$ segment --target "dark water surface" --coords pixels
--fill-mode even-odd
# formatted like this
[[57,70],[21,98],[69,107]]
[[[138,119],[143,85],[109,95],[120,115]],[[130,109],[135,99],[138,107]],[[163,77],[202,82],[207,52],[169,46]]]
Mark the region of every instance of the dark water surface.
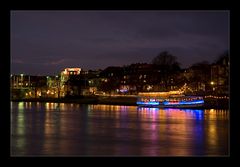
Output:
[[229,152],[229,110],[217,110],[213,109],[209,110],[175,109],[141,108],[133,106],[95,105],[56,103],[20,102],[11,102],[11,156],[21,156],[25,155],[32,156],[140,156],[217,156],[221,155],[228,156]]

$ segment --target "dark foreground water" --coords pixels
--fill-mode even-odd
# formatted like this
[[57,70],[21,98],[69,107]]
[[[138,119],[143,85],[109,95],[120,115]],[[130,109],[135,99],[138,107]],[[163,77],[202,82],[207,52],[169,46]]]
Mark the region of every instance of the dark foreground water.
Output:
[[171,109],[143,108],[139,108],[135,106],[92,105],[57,103],[11,102],[11,156],[21,156],[25,155],[32,156],[130,156],[220,156],[228,156],[229,152],[229,110],[213,110]]

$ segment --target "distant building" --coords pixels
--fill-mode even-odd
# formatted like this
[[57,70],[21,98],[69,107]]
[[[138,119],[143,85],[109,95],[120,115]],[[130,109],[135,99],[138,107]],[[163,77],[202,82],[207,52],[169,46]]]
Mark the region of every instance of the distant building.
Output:
[[81,68],[65,68],[62,72],[61,70],[60,77],[60,97],[64,97],[67,93],[67,92],[71,91],[69,89],[69,87],[70,86],[66,85],[68,80],[70,76],[76,75],[80,75],[81,71]]
[[80,75],[81,69],[82,68],[66,68],[62,71],[61,72],[61,80],[62,82],[66,82],[68,79],[70,75]]
[[177,87],[176,82],[177,84],[176,76],[178,76],[178,73],[172,74],[168,74],[159,66],[154,64],[140,63],[136,63],[138,64],[133,64],[124,67],[124,73],[123,77],[121,81],[121,86],[125,89],[129,89],[130,94],[131,93],[135,93],[143,91],[164,91],[175,90]]
[[21,75],[12,75],[11,78],[11,88],[30,88],[31,86],[31,82],[30,82],[31,80],[29,75],[19,74]]
[[79,75],[81,71],[81,68],[65,68],[64,71],[61,72],[61,74],[68,75]]
[[229,62],[229,58],[227,57],[223,57],[221,60],[216,63],[212,65],[211,70],[211,81],[213,92],[216,94],[221,94],[228,95],[229,93],[229,67],[230,63]]
[[33,76],[21,74],[19,75],[12,75],[11,78],[11,86],[10,84],[12,98],[27,98],[38,97],[42,97],[45,95],[47,84],[47,80],[46,76]]
[[210,65],[207,61],[203,61],[203,62],[196,63],[187,69],[185,69],[183,74],[184,78],[185,81],[188,86],[188,93],[196,95],[205,95],[211,93],[210,81],[211,79],[210,75],[211,73],[211,63]]
[[124,94],[137,94],[137,92],[144,91],[164,91],[175,90],[179,85],[183,86],[185,84],[180,82],[179,77],[179,73],[177,72],[173,74],[166,73],[162,68],[157,65],[144,63],[139,63],[135,64],[132,64],[127,66],[119,67],[109,67],[102,71],[100,76],[101,80],[100,89],[103,91]]
[[110,66],[112,67],[108,67],[102,71],[99,75],[100,81],[99,85],[98,90],[110,93],[116,93],[117,89],[119,89],[122,76],[123,77],[124,72],[122,67],[116,67]]
[[124,67],[124,75],[122,78],[121,83],[120,92],[124,92],[127,90],[131,93],[136,93],[139,91],[149,91],[154,89],[154,85],[157,84],[156,77],[156,72],[157,70],[154,65],[145,63],[136,63],[138,64],[133,64]]
[[60,83],[61,91],[61,95],[62,97],[67,96],[72,96],[91,95],[96,94],[97,91],[100,84],[101,79],[100,74],[103,71],[101,70],[83,70],[80,68],[66,68],[65,70],[61,72],[61,79]]
[[89,70],[86,77],[88,81],[89,89],[89,93],[92,94],[96,94],[100,85],[101,81],[100,74],[102,71],[103,70]]

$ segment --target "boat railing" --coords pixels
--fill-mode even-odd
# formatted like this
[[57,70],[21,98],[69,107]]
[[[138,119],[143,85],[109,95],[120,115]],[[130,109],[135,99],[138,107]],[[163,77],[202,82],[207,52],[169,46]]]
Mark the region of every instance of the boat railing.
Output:
[[138,100],[143,101],[161,101],[159,102],[168,101],[173,101],[171,102],[180,101],[190,101],[199,100],[203,100],[203,97],[199,96],[176,96],[172,97],[174,96],[164,97],[166,98],[162,97],[159,97],[155,96],[157,97],[141,96],[138,99]]

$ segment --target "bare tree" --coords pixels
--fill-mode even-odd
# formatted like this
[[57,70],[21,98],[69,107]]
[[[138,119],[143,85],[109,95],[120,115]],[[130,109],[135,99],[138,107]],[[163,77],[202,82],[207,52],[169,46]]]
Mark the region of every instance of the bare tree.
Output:
[[169,90],[170,85],[172,84],[173,76],[179,72],[181,70],[178,62],[177,61],[177,57],[176,57],[172,55],[166,51],[162,52],[152,60],[152,64],[156,64],[158,66],[159,74],[159,78],[161,86],[161,90],[162,89],[166,91]]
[[177,68],[179,68],[179,63],[177,61],[177,57],[174,56],[166,51],[162,52],[152,60],[152,64],[155,64],[163,67],[172,69]]

